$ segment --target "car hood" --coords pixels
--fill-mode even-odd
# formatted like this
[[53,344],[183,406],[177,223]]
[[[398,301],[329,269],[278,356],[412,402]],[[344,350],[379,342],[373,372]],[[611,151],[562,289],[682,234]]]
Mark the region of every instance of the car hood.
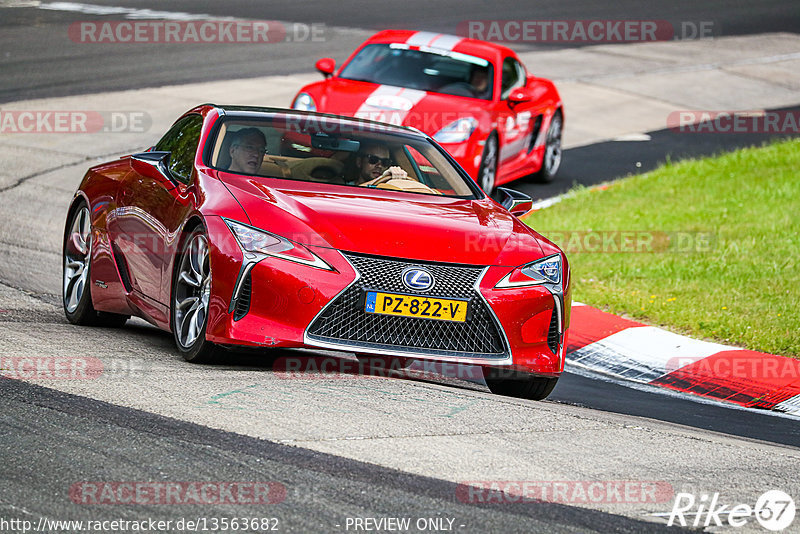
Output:
[[489,199],[471,200],[370,189],[368,193],[346,187],[272,179],[262,180],[220,172],[219,176],[244,209],[252,225],[309,246],[320,246],[364,254],[476,265],[501,265],[516,266],[544,256],[536,233]]
[[310,92],[319,94],[317,103],[319,111],[414,127],[432,136],[445,126],[460,118],[471,116],[482,122],[488,121],[490,116],[488,110],[491,102],[477,99],[416,90],[413,89],[335,78],[320,83]]

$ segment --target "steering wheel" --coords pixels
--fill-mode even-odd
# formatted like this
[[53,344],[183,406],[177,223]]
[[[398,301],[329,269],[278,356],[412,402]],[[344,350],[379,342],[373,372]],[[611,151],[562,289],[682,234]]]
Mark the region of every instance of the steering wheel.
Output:
[[444,86],[439,89],[440,92],[457,96],[476,97],[479,93],[473,85],[468,82],[461,81],[451,83]]

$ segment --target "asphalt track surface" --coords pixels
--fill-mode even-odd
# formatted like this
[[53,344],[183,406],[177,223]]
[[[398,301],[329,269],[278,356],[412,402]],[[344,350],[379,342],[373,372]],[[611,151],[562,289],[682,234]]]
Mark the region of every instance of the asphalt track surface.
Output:
[[[173,521],[180,517],[278,517],[281,532],[344,532],[346,517],[445,517],[454,519],[454,530],[473,532],[539,532],[658,532],[672,529],[619,516],[552,503],[524,503],[508,506],[466,504],[456,499],[456,484],[410,474],[300,448],[237,435],[18,382],[0,379],[4,405],[0,423],[4,437],[14,435],[14,444],[0,440],[0,452],[4,459],[0,501],[22,503],[32,517],[68,517],[74,520],[134,519],[146,517]],[[285,485],[291,505],[261,505],[246,513],[240,505],[220,505],[138,506],[134,513],[114,506],[75,506],[64,497],[74,481],[117,480],[145,481],[177,480],[234,481],[240,480],[277,482]],[[7,516],[6,506],[0,502],[0,512]],[[53,443],[61,444],[54,452]]]
[[[341,62],[371,33],[385,28],[404,28],[455,33],[459,22],[470,20],[665,20],[677,29],[683,24],[711,23],[712,35],[729,36],[782,31],[795,32],[800,26],[800,13],[794,0],[766,0],[757,2],[680,0],[667,2],[656,0],[639,1],[597,2],[592,0],[519,2],[514,0],[478,0],[435,2],[427,0],[330,2],[326,0],[292,2],[235,0],[198,2],[185,0],[162,2],[150,0],[87,1],[80,4],[156,10],[255,20],[276,20],[292,23],[325,25],[324,44],[300,40],[263,45],[243,44],[93,44],[72,42],[66,29],[74,22],[100,20],[123,20],[123,15],[94,15],[86,13],[9,6],[31,4],[20,0],[3,0],[0,7],[0,102],[32,98],[89,93],[209,80],[307,72],[321,55],[328,55]],[[545,44],[515,43],[518,51],[576,46],[569,43]],[[289,35],[303,36],[301,32],[294,33],[288,23]]]
[[[455,484],[297,447],[286,446],[15,381],[0,379],[4,404],[0,421],[0,455],[4,460],[0,480],[0,512],[7,517],[21,504],[28,514],[93,519],[135,516],[120,507],[73,507],[64,495],[75,480],[279,480],[292,490],[292,504],[258,512],[279,517],[286,531],[339,530],[331,527],[347,516],[453,516],[472,531],[536,532],[638,532],[659,530],[659,526],[597,511],[555,504],[527,504],[514,507],[490,508],[464,504],[453,499]],[[183,47],[101,49],[67,45],[56,39],[72,21],[91,20],[89,15],[24,8],[0,9],[1,69],[0,102],[212,79],[308,71],[318,53],[316,43],[285,43],[270,50],[269,62],[253,46],[211,45],[199,51]],[[550,398],[552,402],[674,423],[701,430],[794,447],[800,446],[800,426],[797,422],[610,383],[566,374]],[[512,2],[459,2],[459,20],[497,18],[632,18],[715,21],[726,35],[791,30],[800,27],[800,16],[794,2],[761,2],[757,6],[727,2],[675,2],[666,7],[657,2],[623,2],[609,6],[586,1],[566,6],[553,2],[529,7],[530,13],[520,14]],[[273,3],[172,1],[168,10],[207,13],[211,15],[326,23],[338,34],[326,47],[326,53],[341,59],[373,29],[402,26],[454,32],[452,7],[430,2],[406,2],[377,6],[369,1],[353,9],[332,9],[329,2]],[[540,199],[560,193],[575,183],[586,185],[653,168],[663,160],[705,155],[765,142],[768,136],[680,135],[668,131],[650,132],[650,142],[612,141],[568,150],[558,182],[545,186],[517,182],[514,186]],[[145,509],[151,517],[242,515],[241,508],[204,507]],[[162,2],[123,2],[124,6],[165,10]],[[447,386],[469,391],[471,384],[443,381]],[[149,329],[141,328],[141,336],[163,338]],[[33,295],[50,303],[57,297],[51,294]],[[64,323],[63,317],[44,317],[47,322]],[[122,5],[116,2],[90,2],[99,5]]]

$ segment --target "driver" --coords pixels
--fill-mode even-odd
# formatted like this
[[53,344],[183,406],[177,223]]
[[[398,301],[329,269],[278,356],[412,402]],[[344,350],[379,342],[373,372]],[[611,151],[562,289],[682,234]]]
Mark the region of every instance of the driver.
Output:
[[389,177],[392,179],[403,179],[408,177],[408,173],[400,167],[391,165],[392,162],[388,148],[383,144],[371,142],[372,143],[362,143],[355,162],[356,171],[357,177],[348,183],[356,185],[370,185],[372,182],[382,178]]
[[472,86],[472,90],[476,97],[483,98],[488,97],[489,85],[489,71],[487,67],[475,67],[471,74],[470,83]]
[[266,138],[263,132],[256,128],[246,128],[235,132],[229,150],[231,161],[228,170],[241,173],[256,174],[261,167],[264,155],[266,154]]

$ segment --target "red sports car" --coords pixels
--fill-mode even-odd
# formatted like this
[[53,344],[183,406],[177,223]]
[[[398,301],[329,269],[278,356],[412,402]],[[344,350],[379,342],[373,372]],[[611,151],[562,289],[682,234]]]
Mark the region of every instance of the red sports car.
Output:
[[400,360],[423,359],[481,365],[490,388],[498,393],[540,399],[548,395],[563,370],[565,342],[570,314],[570,275],[564,252],[517,219],[531,207],[530,198],[506,189],[504,206],[487,197],[446,152],[426,135],[409,128],[343,117],[279,109],[228,107],[207,104],[186,112],[150,150],[92,167],[82,181],[68,211],[63,250],[63,302],[67,318],[75,324],[120,325],[134,315],[173,333],[178,350],[190,362],[225,356],[221,348],[259,348],[268,356],[268,347],[319,347]]
[[529,74],[514,52],[507,47],[478,40],[428,32],[388,30],[378,33],[363,43],[337,71],[332,58],[321,58],[315,66],[327,79],[305,86],[296,96],[292,105],[293,109],[326,112],[414,127],[430,135],[450,153],[487,194],[491,194],[496,186],[530,175],[547,183],[555,177],[561,162],[561,136],[564,118],[562,101],[552,81]]

